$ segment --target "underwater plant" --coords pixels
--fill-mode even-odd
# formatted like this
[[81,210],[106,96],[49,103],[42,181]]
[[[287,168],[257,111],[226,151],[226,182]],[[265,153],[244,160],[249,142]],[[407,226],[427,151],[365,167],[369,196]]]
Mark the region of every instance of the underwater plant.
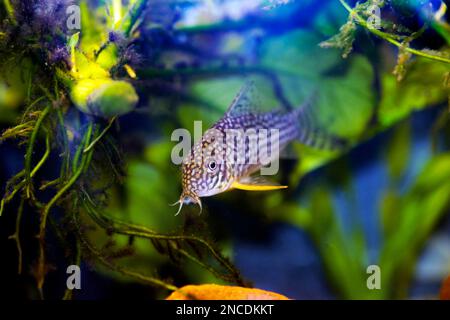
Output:
[[[310,192],[310,205],[302,207],[284,204],[286,212],[281,220],[290,221],[310,233],[318,247],[332,282],[344,297],[352,299],[370,298],[382,299],[407,297],[419,255],[432,231],[448,212],[450,198],[447,172],[449,167],[448,152],[438,153],[437,144],[439,132],[448,126],[448,108],[444,108],[434,125],[432,147],[437,154],[428,161],[413,183],[406,189],[401,186],[407,173],[412,137],[410,120],[404,120],[412,110],[425,107],[429,104],[439,104],[450,95],[448,80],[449,63],[448,44],[450,27],[445,18],[447,7],[443,1],[365,1],[351,7],[346,1],[339,1],[349,14],[348,20],[340,29],[339,33],[319,45],[324,48],[337,48],[342,50],[342,58],[348,58],[358,37],[358,30],[364,30],[398,48],[398,57],[392,73],[380,75],[381,96],[366,134],[380,132],[399,121],[388,147],[387,163],[390,185],[381,196],[378,220],[381,225],[382,240],[376,258],[371,257],[369,245],[362,222],[358,219],[349,227],[338,218],[337,206],[332,194],[333,185],[329,186],[320,185]],[[366,267],[374,261],[383,273],[380,290],[368,291],[364,280],[367,276]],[[350,200],[358,193],[350,180],[351,172],[346,170],[340,174],[327,174],[348,187],[346,193]],[[434,49],[418,48],[413,44],[424,42],[424,35],[431,33],[439,38]],[[378,26],[371,25],[375,7],[378,12]],[[444,145],[448,147],[448,136],[444,134]],[[418,24],[411,23],[415,19],[420,20]],[[285,202],[277,199],[276,204]]]
[[[6,183],[5,194],[1,202],[0,215],[12,214],[7,206],[17,196],[21,198],[16,214],[16,231],[10,238],[16,242],[18,254],[18,274],[23,272],[23,262],[20,231],[25,207],[33,208],[39,215],[38,241],[39,249],[33,271],[41,297],[44,297],[44,287],[46,275],[49,270],[48,249],[46,241],[49,224],[66,252],[67,260],[79,265],[81,257],[86,255],[114,271],[133,277],[143,282],[173,290],[175,286],[157,278],[127,270],[114,262],[118,257],[133,254],[133,239],[138,238],[149,240],[156,250],[176,261],[187,259],[202,266],[222,280],[244,284],[239,273],[208,239],[186,229],[177,234],[162,234],[140,225],[136,225],[109,217],[101,211],[109,185],[122,178],[121,157],[113,137],[109,135],[118,116],[131,112],[139,101],[132,79],[137,78],[130,64],[135,63],[136,55],[133,46],[147,1],[133,1],[126,7],[122,7],[121,1],[115,1],[106,9],[101,6],[97,11],[104,21],[101,25],[97,16],[86,20],[92,9],[87,1],[80,2],[83,32],[74,32],[66,38],[64,24],[53,24],[64,21],[65,10],[72,1],[44,1],[34,4],[18,1],[3,3],[7,16],[3,18],[1,53],[12,57],[1,64],[2,76],[9,78],[8,72],[16,73],[25,78],[22,101],[25,107],[19,123],[2,133],[1,140],[14,139],[26,147],[24,168]],[[110,241],[102,249],[95,246],[88,240],[87,231],[92,223],[104,230]],[[37,175],[51,157],[59,154],[59,176],[47,182],[48,177]],[[123,248],[118,248],[112,235],[124,235],[129,239]],[[53,216],[56,206],[65,208],[62,215]],[[45,150],[41,155],[38,147],[39,139],[45,143]],[[63,298],[70,298],[72,292],[68,289]]]

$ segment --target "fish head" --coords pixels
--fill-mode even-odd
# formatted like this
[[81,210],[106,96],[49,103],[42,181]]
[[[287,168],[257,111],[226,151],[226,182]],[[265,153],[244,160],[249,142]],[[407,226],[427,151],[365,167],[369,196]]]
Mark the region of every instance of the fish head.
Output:
[[180,210],[182,204],[197,203],[201,208],[201,197],[206,197],[218,194],[228,190],[232,183],[230,169],[227,165],[224,156],[224,152],[225,148],[222,144],[222,139],[217,137],[217,132],[214,134],[210,128],[204,135],[200,141],[194,145],[188,157],[183,160],[182,169],[182,186],[183,190],[179,200]]
[[205,197],[214,195],[226,191],[230,184],[230,169],[227,165],[227,161],[225,161],[225,155],[226,147],[224,141],[224,137],[220,131],[215,129],[209,129],[203,136],[201,140],[194,145],[189,156],[183,161],[182,172],[182,180],[183,192],[187,194],[194,194],[198,197]]

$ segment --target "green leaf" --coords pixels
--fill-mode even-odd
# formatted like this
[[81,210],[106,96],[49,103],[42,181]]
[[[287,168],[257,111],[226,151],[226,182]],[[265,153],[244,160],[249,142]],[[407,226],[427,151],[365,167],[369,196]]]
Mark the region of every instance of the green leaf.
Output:
[[388,143],[386,154],[388,170],[389,174],[392,179],[397,180],[401,178],[407,166],[410,159],[411,137],[411,132],[410,123],[406,121],[396,126],[396,127],[391,138]]
[[342,59],[336,51],[328,50],[324,50],[318,46],[322,39],[314,32],[302,30],[298,30],[286,34],[282,36],[267,39],[263,44],[261,48],[262,60],[262,65],[268,68],[276,71],[281,74],[302,77],[307,80],[317,78],[324,72],[330,69]]
[[379,207],[380,216],[383,232],[385,237],[390,237],[396,230],[400,221],[400,211],[401,197],[395,192],[391,190],[386,190],[382,196],[380,203],[380,209]]
[[68,46],[70,49],[71,54],[75,49],[76,46],[78,45],[80,32],[78,32],[70,36],[70,37],[68,41]]
[[366,58],[356,55],[346,62],[346,67],[342,67],[343,62],[338,52],[333,50],[324,50],[318,46],[321,38],[313,32],[295,31],[284,36],[268,40],[263,47],[263,63],[269,68],[277,71],[282,82],[285,94],[294,106],[298,106],[308,98],[315,94],[318,96],[316,116],[322,127],[333,133],[342,137],[351,138],[358,137],[363,131],[372,115],[374,104],[374,96],[372,88],[373,70]]
[[444,74],[449,70],[446,64],[421,59],[415,61],[410,67],[404,79],[399,83],[394,75],[387,73],[382,75],[381,84],[382,82],[382,98],[378,115],[380,124],[384,127],[389,126],[407,116],[413,111],[418,110],[440,103],[444,102],[448,94],[448,89],[443,87]]
[[398,214],[398,218],[395,229],[386,240],[381,253],[380,266],[383,271],[382,283],[382,287],[391,287],[393,296],[400,299],[405,296],[414,268],[420,250],[439,220],[448,210],[450,203],[450,154],[446,153],[438,156],[429,161],[411,188],[396,206]]

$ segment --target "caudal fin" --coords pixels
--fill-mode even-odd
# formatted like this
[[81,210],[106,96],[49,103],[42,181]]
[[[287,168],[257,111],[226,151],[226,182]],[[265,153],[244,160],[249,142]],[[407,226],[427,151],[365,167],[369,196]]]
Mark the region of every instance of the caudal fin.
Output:
[[344,149],[348,145],[348,141],[342,138],[336,136],[330,133],[325,129],[320,126],[314,114],[313,105],[315,105],[316,95],[314,95],[308,102],[295,111],[298,121],[298,136],[297,140],[306,145],[316,148],[326,150],[337,150]]

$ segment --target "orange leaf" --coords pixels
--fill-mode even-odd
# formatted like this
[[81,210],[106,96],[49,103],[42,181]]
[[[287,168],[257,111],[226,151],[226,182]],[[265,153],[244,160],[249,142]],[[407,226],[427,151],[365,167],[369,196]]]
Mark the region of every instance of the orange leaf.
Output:
[[224,286],[212,284],[206,284],[202,285],[187,285],[174,292],[165,299],[168,300],[289,300],[288,298],[282,295],[272,292],[259,289],[249,288],[234,286]]
[[443,300],[450,300],[450,274],[443,283],[440,293],[440,299]]

